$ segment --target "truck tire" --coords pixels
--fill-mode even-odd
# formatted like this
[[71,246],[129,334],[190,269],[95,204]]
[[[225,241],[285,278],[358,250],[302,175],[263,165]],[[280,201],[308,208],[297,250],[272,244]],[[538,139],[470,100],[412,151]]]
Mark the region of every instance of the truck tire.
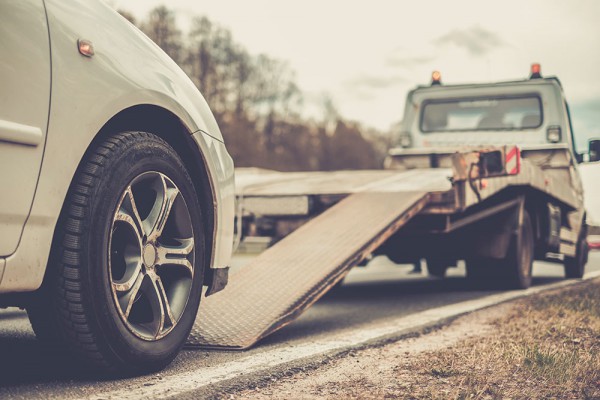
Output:
[[512,236],[505,259],[500,260],[499,265],[502,279],[507,288],[512,289],[526,289],[531,285],[532,277],[532,268],[534,257],[534,237],[531,219],[527,210],[523,210],[523,219],[518,234]]
[[518,233],[512,236],[506,255],[503,259],[496,259],[485,257],[475,257],[465,260],[466,265],[467,279],[477,287],[487,288],[527,289],[531,284],[532,277],[531,275],[534,256],[534,242],[533,231],[530,217],[527,211],[524,210],[523,220]]
[[203,216],[195,188],[183,163],[173,148],[157,136],[143,132],[124,132],[107,138],[86,154],[73,180],[58,223],[46,277],[41,289],[27,309],[34,330],[40,339],[64,345],[84,365],[103,372],[122,374],[139,374],[163,369],[176,356],[187,338],[195,320],[201,295],[205,260]]
[[446,260],[440,259],[426,259],[428,275],[439,278],[445,278],[448,267],[449,269],[449,264]]
[[564,262],[565,276],[567,278],[575,278],[579,279],[583,277],[585,272],[585,268],[588,258],[589,249],[587,241],[587,226],[584,224],[581,230],[576,246],[576,253],[575,257],[571,257],[565,256]]

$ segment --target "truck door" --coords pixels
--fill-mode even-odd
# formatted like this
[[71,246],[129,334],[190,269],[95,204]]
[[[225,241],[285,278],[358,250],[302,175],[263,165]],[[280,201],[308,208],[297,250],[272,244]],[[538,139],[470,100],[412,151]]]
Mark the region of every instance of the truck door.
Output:
[[51,79],[49,35],[44,4],[43,0],[0,0],[0,257],[12,254],[16,249],[33,200],[44,149],[48,121]]

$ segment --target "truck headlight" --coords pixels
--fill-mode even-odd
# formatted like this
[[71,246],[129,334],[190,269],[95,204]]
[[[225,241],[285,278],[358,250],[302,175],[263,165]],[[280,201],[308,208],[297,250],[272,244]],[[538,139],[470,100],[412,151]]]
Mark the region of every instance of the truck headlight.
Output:
[[562,136],[561,131],[561,127],[559,126],[549,126],[547,130],[547,141],[551,143],[557,143],[561,142]]
[[413,146],[413,143],[412,138],[409,133],[404,133],[400,135],[399,140],[399,145],[403,148],[409,148]]

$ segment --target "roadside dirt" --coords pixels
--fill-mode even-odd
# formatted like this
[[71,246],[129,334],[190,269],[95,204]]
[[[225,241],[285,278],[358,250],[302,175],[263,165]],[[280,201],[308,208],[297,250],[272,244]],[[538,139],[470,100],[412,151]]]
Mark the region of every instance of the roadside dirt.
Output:
[[494,307],[461,317],[448,326],[430,333],[382,346],[349,353],[313,370],[298,373],[256,388],[234,393],[221,393],[220,398],[267,399],[358,398],[476,399],[539,398],[600,399],[600,279],[565,290],[541,295]]

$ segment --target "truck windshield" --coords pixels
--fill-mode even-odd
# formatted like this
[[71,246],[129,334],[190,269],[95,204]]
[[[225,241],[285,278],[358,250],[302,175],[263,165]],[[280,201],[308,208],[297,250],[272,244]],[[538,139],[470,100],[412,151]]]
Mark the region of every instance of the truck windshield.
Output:
[[536,95],[526,95],[517,97],[484,97],[426,100],[423,104],[420,127],[422,132],[441,132],[495,130],[521,130],[538,128],[542,124],[543,118],[540,98]]

